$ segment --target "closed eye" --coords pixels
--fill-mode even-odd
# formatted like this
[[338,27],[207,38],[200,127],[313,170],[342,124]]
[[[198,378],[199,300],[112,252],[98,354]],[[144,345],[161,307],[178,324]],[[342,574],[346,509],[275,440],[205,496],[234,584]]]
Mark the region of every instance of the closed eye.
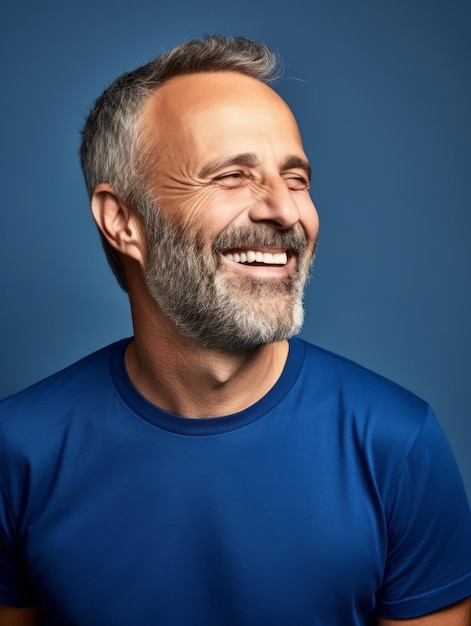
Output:
[[211,182],[220,186],[224,188],[234,188],[239,187],[246,182],[249,177],[244,172],[238,171],[233,171],[231,172],[225,173],[217,176],[213,178]]
[[292,190],[308,190],[310,186],[310,182],[308,178],[301,175],[288,173],[283,176],[289,189]]

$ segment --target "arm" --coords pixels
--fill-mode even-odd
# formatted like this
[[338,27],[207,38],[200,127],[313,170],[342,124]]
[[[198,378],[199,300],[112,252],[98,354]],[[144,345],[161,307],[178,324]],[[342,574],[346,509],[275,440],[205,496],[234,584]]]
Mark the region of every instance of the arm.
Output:
[[0,605],[0,626],[39,626],[39,611],[35,608],[19,608]]
[[471,626],[471,597],[464,600],[437,612],[414,619],[400,620],[381,618],[378,621],[378,626],[467,626]]
[[[381,589],[377,599],[377,613],[391,616],[378,621],[378,626],[471,626],[469,599],[457,602],[461,598],[471,595],[471,516],[462,480],[450,447],[431,409],[414,441],[395,487],[394,500],[388,500],[393,505],[388,507],[388,548],[386,565]],[[411,619],[404,619],[408,614],[422,616]]]

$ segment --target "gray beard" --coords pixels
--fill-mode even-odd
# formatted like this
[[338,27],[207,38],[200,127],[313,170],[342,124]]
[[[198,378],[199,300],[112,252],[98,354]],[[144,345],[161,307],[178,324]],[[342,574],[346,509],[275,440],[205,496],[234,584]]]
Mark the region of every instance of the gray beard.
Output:
[[[285,231],[278,231],[263,223],[242,228],[228,227],[216,239],[210,249],[199,233],[192,233],[181,226],[163,218],[155,204],[151,211],[146,211],[146,229],[148,241],[148,257],[145,278],[149,292],[161,310],[175,325],[182,334],[209,348],[218,348],[234,352],[248,351],[262,345],[287,339],[300,331],[304,316],[302,301],[304,287],[309,277],[315,250],[309,249],[301,225]],[[298,266],[292,276],[283,279],[251,278],[228,270],[221,262],[221,252],[229,249],[270,247],[288,249],[297,254]]]

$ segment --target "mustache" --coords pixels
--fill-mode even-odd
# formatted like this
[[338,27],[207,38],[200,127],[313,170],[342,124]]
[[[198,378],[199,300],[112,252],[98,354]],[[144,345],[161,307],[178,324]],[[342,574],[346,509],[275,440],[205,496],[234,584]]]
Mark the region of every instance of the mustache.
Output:
[[229,249],[246,248],[265,248],[286,249],[298,255],[302,255],[306,251],[308,244],[306,236],[302,227],[298,224],[287,230],[277,230],[265,224],[249,225],[237,226],[231,225],[221,232],[213,242],[212,249],[213,253],[217,254]]

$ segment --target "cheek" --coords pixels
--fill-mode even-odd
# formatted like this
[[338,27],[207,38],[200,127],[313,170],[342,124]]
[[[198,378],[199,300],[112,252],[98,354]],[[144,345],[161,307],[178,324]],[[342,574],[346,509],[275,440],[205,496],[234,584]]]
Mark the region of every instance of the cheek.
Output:
[[158,200],[164,218],[184,228],[199,228],[205,221],[205,217],[208,212],[208,208],[211,204],[212,193],[208,188],[191,189],[174,186],[160,187],[160,192]]
[[309,196],[308,197],[302,200],[304,201],[298,203],[298,207],[300,216],[300,222],[304,230],[309,241],[314,242],[317,238],[319,230],[319,217],[316,208]]
[[182,197],[179,211],[181,222],[185,227],[198,229],[206,236],[212,237],[218,234],[241,215],[245,213],[253,200],[253,193],[247,188],[228,190],[212,185],[200,190],[191,197]]

